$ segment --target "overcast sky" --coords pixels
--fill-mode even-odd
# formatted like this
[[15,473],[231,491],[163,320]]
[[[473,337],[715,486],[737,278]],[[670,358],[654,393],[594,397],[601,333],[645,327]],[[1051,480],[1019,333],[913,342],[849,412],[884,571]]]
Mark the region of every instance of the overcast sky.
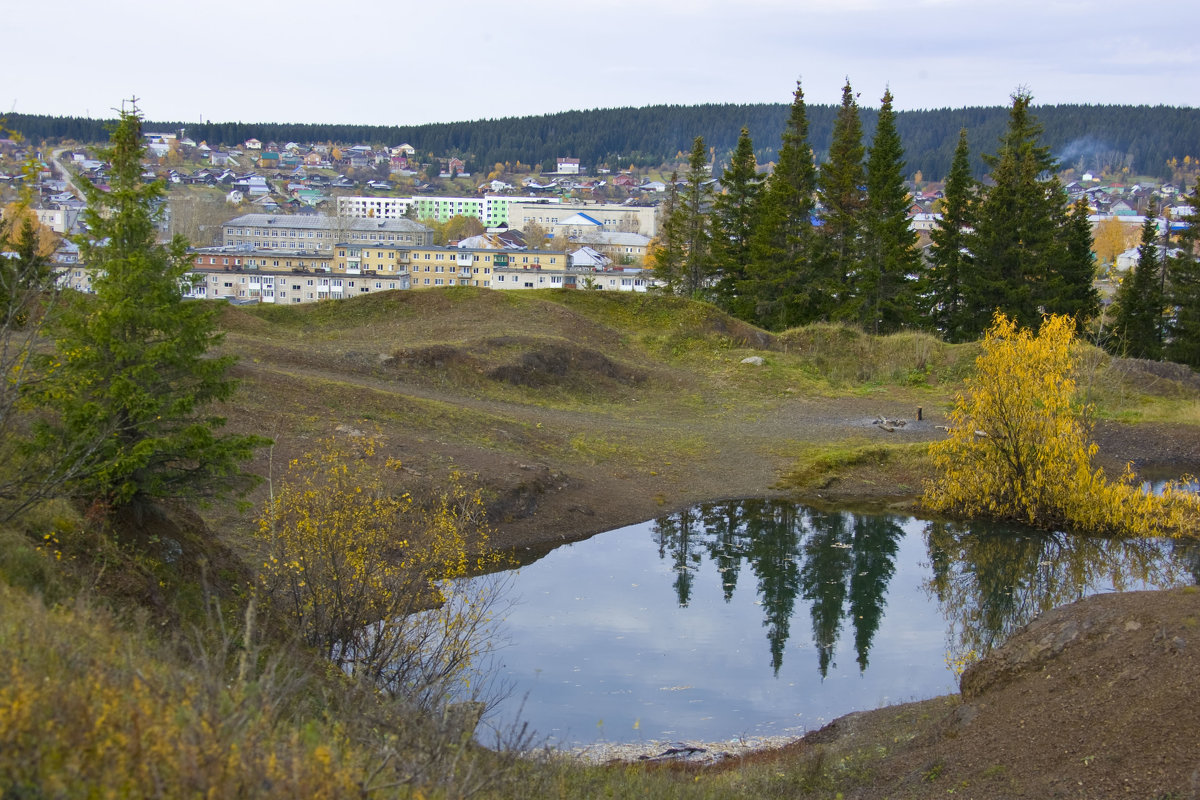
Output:
[[864,106],[875,106],[889,84],[900,109],[1006,105],[1017,86],[1029,88],[1036,104],[1077,103],[1200,106],[1200,49],[1196,40],[1197,0],[1164,0],[1140,6],[1127,0],[907,0],[611,0],[583,3],[543,0],[485,3],[474,0],[359,0],[343,3],[307,0],[268,4],[221,0],[200,3],[58,0],[43,13],[7,14],[0,116],[5,112],[110,117],[123,98],[135,97],[148,120],[316,122],[393,125],[521,116],[569,110],[669,104],[789,102],[798,78],[810,104],[835,104],[848,77]]

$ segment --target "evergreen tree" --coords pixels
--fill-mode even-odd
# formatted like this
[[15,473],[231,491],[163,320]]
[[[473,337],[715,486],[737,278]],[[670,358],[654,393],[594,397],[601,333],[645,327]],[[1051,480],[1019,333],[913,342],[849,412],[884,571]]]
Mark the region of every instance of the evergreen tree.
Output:
[[1188,224],[1179,238],[1179,251],[1169,259],[1167,266],[1168,272],[1168,303],[1171,308],[1170,322],[1164,355],[1169,360],[1185,364],[1200,370],[1200,259],[1197,254],[1197,247],[1200,243],[1200,184],[1193,189],[1190,201],[1192,213],[1183,220]]
[[656,276],[665,282],[667,291],[686,296],[698,296],[706,290],[712,273],[710,211],[712,190],[705,146],[702,137],[696,137],[689,159],[689,165],[682,191],[679,190],[677,173],[672,174],[668,195],[660,213],[661,224],[653,258]]
[[1028,92],[1020,91],[1013,96],[1009,125],[996,155],[986,157],[993,183],[979,207],[970,247],[974,265],[966,285],[968,336],[981,336],[998,310],[1015,319],[1019,326],[1037,328],[1041,322],[1041,305],[1061,251],[1057,246],[1058,224],[1064,219],[1065,193],[1053,175],[1057,165],[1046,146],[1039,144],[1041,128],[1029,111],[1032,98]]
[[1117,354],[1135,358],[1158,359],[1162,355],[1161,340],[1164,301],[1162,293],[1161,264],[1157,243],[1157,226],[1154,207],[1151,203],[1142,229],[1137,263],[1121,282],[1114,297],[1115,315],[1111,347]]
[[720,276],[717,286],[717,303],[732,315],[745,319],[753,319],[753,299],[743,293],[749,273],[751,237],[757,214],[757,203],[760,185],[752,142],[747,128],[743,127],[729,165],[721,177],[722,192],[714,196],[712,219],[712,254],[714,273]]
[[684,255],[683,242],[683,233],[680,229],[681,219],[679,211],[680,201],[678,186],[678,172],[673,172],[668,183],[664,200],[659,206],[658,213],[659,222],[657,235],[649,247],[648,264],[653,269],[655,278],[663,282],[666,292],[673,293],[682,292]]
[[1065,315],[1074,318],[1077,332],[1081,334],[1087,321],[1099,313],[1099,293],[1095,286],[1095,258],[1092,248],[1093,242],[1087,201],[1081,196],[1072,207],[1062,227],[1062,236],[1058,239],[1060,254],[1055,262],[1056,267],[1049,276],[1048,290],[1042,305],[1044,313]]
[[912,324],[916,318],[915,284],[922,268],[921,256],[916,248],[917,237],[909,222],[908,209],[911,197],[904,183],[904,161],[902,144],[896,128],[892,94],[887,89],[883,97],[875,135],[868,156],[866,170],[867,201],[861,217],[862,241],[862,259],[856,289],[858,300],[857,321],[868,331],[878,334],[892,332]]
[[685,186],[677,208],[680,219],[678,229],[683,234],[684,268],[682,291],[687,296],[699,296],[704,292],[711,276],[711,220],[710,215],[712,199],[711,172],[708,161],[706,148],[702,137],[695,137],[690,157]]
[[821,167],[818,178],[818,200],[821,206],[821,224],[817,258],[820,273],[831,299],[824,315],[844,319],[860,318],[859,307],[864,303],[861,282],[861,252],[862,212],[866,204],[865,177],[863,164],[864,150],[858,108],[851,85],[848,80],[843,88],[841,106],[835,119],[829,158]]
[[816,173],[808,137],[808,118],[802,89],[798,81],[786,128],[783,134],[777,163],[766,183],[759,202],[758,217],[751,236],[749,274],[746,294],[755,301],[753,321],[765,328],[779,330],[805,323],[817,318],[825,304],[812,270],[813,220]]
[[215,328],[216,305],[182,300],[181,288],[188,273],[187,243],[178,237],[165,247],[155,241],[164,188],[161,182],[143,182],[141,117],[136,107],[122,111],[103,157],[111,163],[110,192],[85,183],[87,235],[79,240],[83,262],[93,271],[94,297],[77,295],[51,325],[56,351],[46,359],[48,371],[33,396],[46,414],[36,430],[36,443],[73,474],[65,485],[72,496],[111,508],[155,498],[214,495],[249,484],[239,465],[266,441],[252,436],[217,436],[213,431],[225,421],[209,412],[211,404],[231,398],[236,383],[227,377],[233,357],[211,357],[210,350],[221,339]]
[[966,287],[972,258],[967,250],[968,235],[973,225],[973,214],[976,185],[970,170],[967,129],[963,128],[960,133],[951,168],[945,184],[941,216],[931,233],[933,244],[931,263],[922,292],[932,325],[950,342],[959,342],[974,338],[975,331],[967,316]]

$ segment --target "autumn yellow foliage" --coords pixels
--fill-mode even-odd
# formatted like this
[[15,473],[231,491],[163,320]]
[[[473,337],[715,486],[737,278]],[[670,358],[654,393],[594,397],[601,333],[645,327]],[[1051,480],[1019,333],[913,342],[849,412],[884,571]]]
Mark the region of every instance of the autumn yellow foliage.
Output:
[[106,614],[79,603],[73,607],[49,609],[36,597],[15,590],[0,582],[0,783],[5,797],[104,798],[158,797],[163,798],[242,797],[273,798],[342,798],[360,795],[366,759],[337,724],[319,723],[306,730],[294,725],[273,673],[256,671],[234,678],[210,663],[179,666],[158,658],[154,643],[139,633],[120,630]]
[[1176,534],[1192,529],[1200,514],[1197,496],[1171,483],[1158,495],[1142,489],[1128,468],[1118,480],[1111,480],[1092,463],[1098,447],[1091,439],[1090,409],[1076,399],[1075,369],[1080,345],[1075,337],[1073,320],[1065,316],[1048,316],[1037,335],[998,313],[985,337],[976,368],[951,412],[948,438],[930,446],[938,477],[926,485],[923,502],[929,510],[962,516],[1008,519],[1047,529],[1064,528],[1089,532],[1140,535]]
[[499,586],[485,581],[463,581],[467,576],[493,569],[502,559],[489,549],[481,499],[453,475],[449,487],[429,503],[416,503],[410,495],[389,487],[383,477],[399,470],[399,462],[377,458],[375,440],[330,440],[293,463],[259,519],[259,534],[266,548],[259,579],[269,609],[291,621],[298,636],[348,673],[424,707],[436,708],[461,692],[471,678],[471,668],[490,647],[489,630]]

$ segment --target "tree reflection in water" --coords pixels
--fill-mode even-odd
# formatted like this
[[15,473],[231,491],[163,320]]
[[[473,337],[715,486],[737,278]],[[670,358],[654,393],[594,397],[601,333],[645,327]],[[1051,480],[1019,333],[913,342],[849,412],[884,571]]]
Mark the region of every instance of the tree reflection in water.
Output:
[[[778,676],[791,632],[791,621],[798,597],[808,602],[818,670],[823,679],[828,675],[843,627],[849,620],[859,671],[867,670],[872,642],[884,617],[887,591],[908,517],[819,511],[783,501],[743,500],[702,505],[657,519],[651,530],[661,558],[673,564],[675,595],[680,606],[688,606],[705,556],[715,565],[724,601],[730,602],[746,565],[754,577],[773,669]],[[1134,586],[1165,586],[1187,579],[1200,583],[1200,540],[1125,540],[1040,532],[1015,526],[929,522],[923,528],[931,572],[925,586],[949,623],[950,653],[985,653],[1042,612],[1099,590],[1121,591]]]
[[[949,626],[950,652],[985,654],[1039,614],[1078,599],[1097,590],[1121,591],[1141,585],[1164,586],[1186,579],[1181,563],[1196,577],[1200,577],[1200,549],[1195,541],[1090,537],[979,523],[928,522],[924,532],[932,570],[926,588],[936,598]],[[1175,551],[1176,559],[1165,557]]]
[[778,675],[790,632],[790,622],[798,596],[810,602],[814,643],[818,654],[818,668],[823,678],[828,672],[845,617],[851,619],[859,669],[866,670],[871,642],[882,618],[888,581],[894,572],[894,560],[904,532],[897,517],[820,512],[783,501],[749,500],[705,505],[657,519],[652,529],[660,557],[671,562],[676,573],[675,586],[679,604],[686,607],[692,590],[692,579],[705,552],[716,566],[725,600],[731,601],[743,564],[747,562],[756,580],[757,595],[763,608],[772,668]]

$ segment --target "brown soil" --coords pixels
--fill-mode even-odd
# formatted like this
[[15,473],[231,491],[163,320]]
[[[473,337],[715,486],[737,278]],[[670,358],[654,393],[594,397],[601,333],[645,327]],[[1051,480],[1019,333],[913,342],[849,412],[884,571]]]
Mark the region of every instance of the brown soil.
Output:
[[960,698],[944,698],[849,715],[770,757],[806,758],[822,747],[857,753],[874,748],[888,754],[873,766],[869,779],[845,793],[846,798],[919,798],[948,795],[977,798],[1193,798],[1200,796],[1200,706],[1195,697],[1200,681],[1200,593],[1193,587],[1166,591],[1100,595],[1052,611],[1035,620],[987,658],[963,673]]

